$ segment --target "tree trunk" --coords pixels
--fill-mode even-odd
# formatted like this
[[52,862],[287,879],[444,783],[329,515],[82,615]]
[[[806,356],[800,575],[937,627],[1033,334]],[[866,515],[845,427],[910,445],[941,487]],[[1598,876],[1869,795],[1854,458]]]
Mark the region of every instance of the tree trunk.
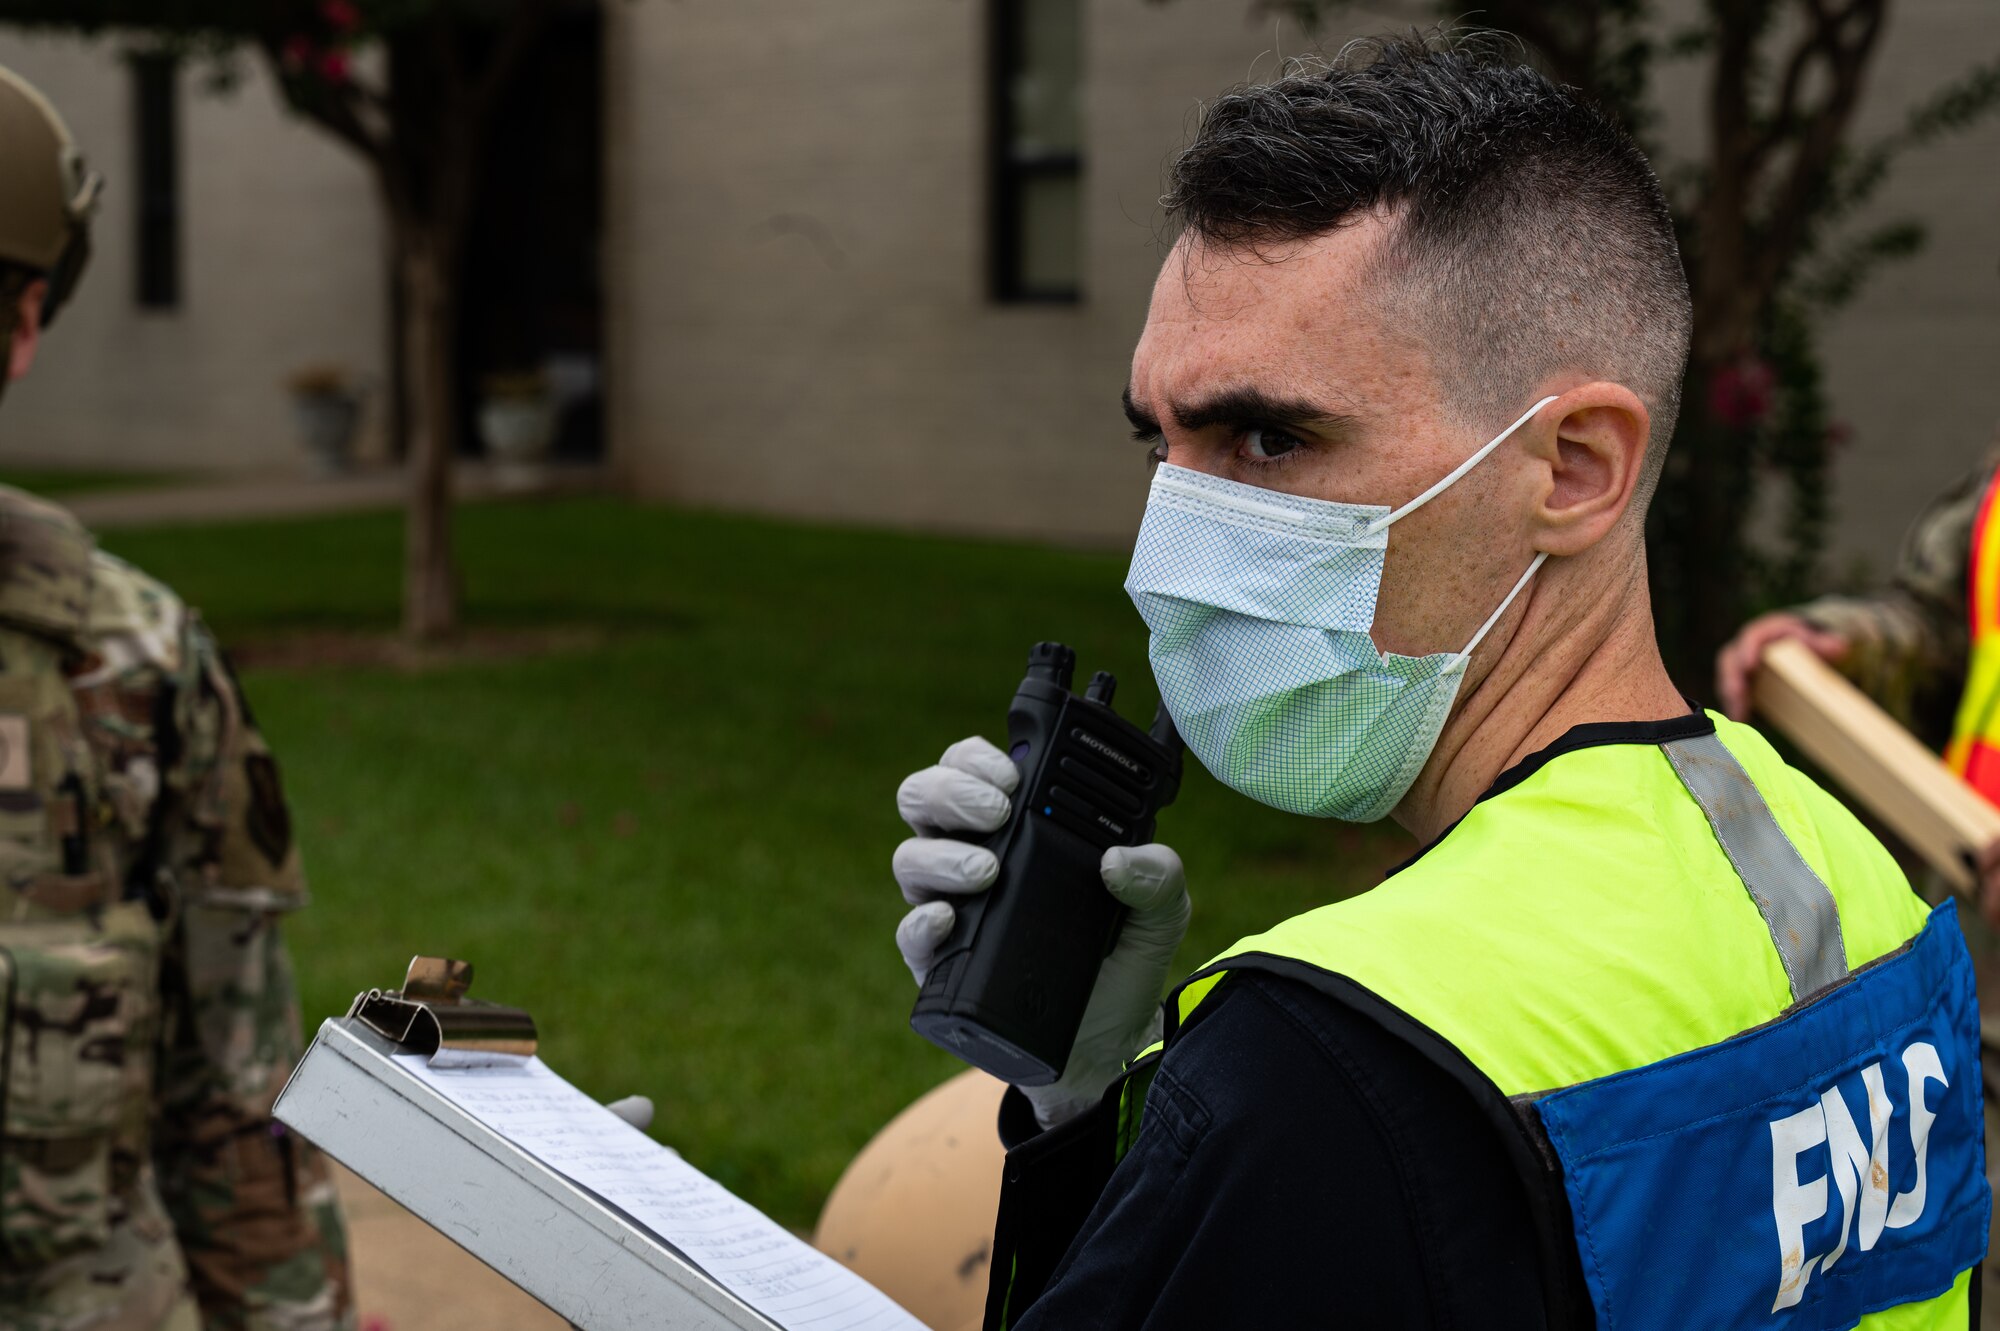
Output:
[[1757,314],[1770,293],[1753,289],[1749,278],[1752,116],[1749,98],[1757,42],[1764,21],[1751,7],[1715,5],[1714,59],[1707,89],[1707,185],[1693,208],[1693,243],[1688,252],[1693,326],[1673,468],[1653,531],[1653,575],[1661,603],[1672,608],[1663,618],[1663,645],[1671,673],[1684,689],[1706,693],[1714,652],[1741,624],[1748,578],[1744,524],[1755,479],[1746,435],[1710,417],[1709,394],[1718,372],[1753,349]]
[[[391,229],[396,332],[394,355],[401,390],[392,402],[393,433],[406,434],[410,490],[406,526],[404,627],[416,639],[436,638],[456,629],[459,613],[458,579],[452,555],[452,468],[458,452],[457,326],[463,302],[461,262],[490,119],[556,7],[558,0],[520,0],[481,17],[441,5],[416,6],[385,35],[387,77],[381,89],[369,90],[345,77],[302,78],[287,54],[292,30],[281,25],[263,32],[259,42],[292,105],[363,156],[374,172]],[[483,51],[483,68],[470,57]]]
[[387,372],[384,396],[387,455],[390,462],[400,465],[408,462],[411,455],[412,422],[411,357],[407,346],[409,321],[406,315],[404,290],[405,266],[401,236],[397,228],[390,227],[390,244],[385,251],[384,282],[386,289],[386,318]]
[[446,228],[407,221],[399,224],[408,380],[414,399],[414,429],[407,467],[411,489],[406,518],[404,629],[417,640],[435,639],[453,631],[458,624],[458,577],[452,554],[452,467],[457,451],[457,404],[452,390],[458,291],[454,247]]
[[1750,581],[1743,525],[1754,477],[1750,450],[1753,443],[1744,431],[1728,429],[1710,416],[1708,391],[1723,363],[1702,358],[1690,358],[1682,413],[1687,424],[1677,431],[1677,446],[1688,450],[1686,481],[1677,530],[1668,535],[1668,544],[1678,565],[1673,590],[1679,601],[1676,641],[1668,644],[1674,676],[1684,687],[1700,696],[1708,693],[1714,653],[1742,624]]

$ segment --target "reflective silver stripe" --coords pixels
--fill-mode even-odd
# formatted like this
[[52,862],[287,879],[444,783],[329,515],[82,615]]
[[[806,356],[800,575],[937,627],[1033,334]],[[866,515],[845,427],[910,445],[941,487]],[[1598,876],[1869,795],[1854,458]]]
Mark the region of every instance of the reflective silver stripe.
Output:
[[1795,1002],[1805,999],[1849,975],[1837,908],[1830,890],[1798,853],[1740,763],[1713,733],[1666,742],[1661,747],[1687,790],[1703,811],[1717,839],[1764,918],[1787,975]]

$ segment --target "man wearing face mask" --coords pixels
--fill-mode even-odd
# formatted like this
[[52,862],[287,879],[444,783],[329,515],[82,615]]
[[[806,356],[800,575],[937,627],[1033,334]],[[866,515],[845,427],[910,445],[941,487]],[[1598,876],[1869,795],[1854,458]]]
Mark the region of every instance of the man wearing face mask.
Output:
[[[1373,891],[1276,924],[1198,970],[1157,1005],[1190,909],[1179,858],[1162,845],[1108,851],[1102,876],[1131,914],[1102,970],[1062,1080],[1009,1092],[1000,1126],[1011,1147],[996,1235],[988,1326],[1966,1327],[1988,1223],[1970,964],[1949,905],[1931,916],[1872,837],[1747,727],[1689,709],[1661,665],[1648,598],[1642,523],[1676,413],[1691,314],[1670,217],[1652,170],[1629,138],[1572,92],[1476,49],[1406,40],[1218,98],[1174,168],[1167,203],[1184,228],[1159,276],[1124,401],[1159,462],[1126,586],[1148,626],[1161,697],[1203,765],[1243,794],[1294,813],[1360,821],[1393,815],[1424,847]],[[897,943],[919,978],[953,927],[952,899],[990,887],[997,866],[972,840],[1004,822],[1019,774],[992,744],[967,739],[903,783],[898,806],[916,833],[894,856],[909,911]]]

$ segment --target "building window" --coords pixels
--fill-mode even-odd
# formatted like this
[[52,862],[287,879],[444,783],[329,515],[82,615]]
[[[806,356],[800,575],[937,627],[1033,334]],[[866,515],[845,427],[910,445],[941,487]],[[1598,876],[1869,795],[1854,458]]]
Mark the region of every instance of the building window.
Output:
[[991,14],[992,95],[991,198],[992,295],[999,301],[1075,302],[1080,298],[1082,249],[1080,100],[1081,52],[1081,0],[988,0]]
[[136,179],[136,299],[142,308],[171,310],[180,304],[180,234],[181,212],[178,141],[178,61],[170,54],[138,54],[131,59],[133,91]]

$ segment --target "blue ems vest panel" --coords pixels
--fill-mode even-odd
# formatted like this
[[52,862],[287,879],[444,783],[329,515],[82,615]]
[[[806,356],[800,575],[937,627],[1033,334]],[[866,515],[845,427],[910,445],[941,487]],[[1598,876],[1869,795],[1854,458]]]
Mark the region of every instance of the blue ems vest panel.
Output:
[[1971,962],[1959,932],[1954,902],[1939,906],[1912,945],[1860,971],[1781,1020],[1724,1043],[1543,1096],[1532,1103],[1560,1163],[1584,1274],[1600,1327],[1639,1330],[1696,1327],[1827,1331],[1854,1326],[1864,1314],[1939,1296],[1986,1252],[1992,1194],[1985,1176],[1977,1009]]

